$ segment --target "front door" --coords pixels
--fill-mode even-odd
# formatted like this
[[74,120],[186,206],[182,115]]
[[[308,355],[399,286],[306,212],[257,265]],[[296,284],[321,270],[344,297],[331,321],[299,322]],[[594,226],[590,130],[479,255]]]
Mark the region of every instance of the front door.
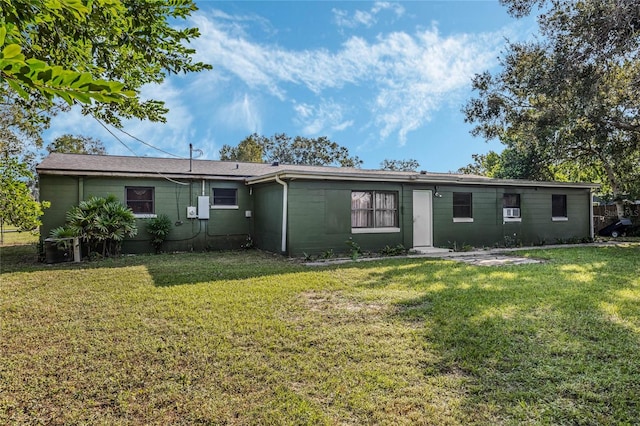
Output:
[[432,222],[432,190],[413,190],[413,247],[430,247],[433,245]]

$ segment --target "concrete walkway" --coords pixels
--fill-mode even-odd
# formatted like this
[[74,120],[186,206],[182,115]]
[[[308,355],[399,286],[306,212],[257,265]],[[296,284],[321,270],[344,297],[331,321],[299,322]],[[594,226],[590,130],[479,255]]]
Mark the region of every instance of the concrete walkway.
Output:
[[[627,246],[635,246],[640,247],[640,243],[624,242],[602,242],[600,243],[572,244],[549,245],[511,248],[502,248],[475,250],[463,252],[456,252],[446,249],[431,247],[418,247],[419,253],[404,256],[390,257],[368,257],[358,258],[355,262],[373,261],[388,258],[434,258],[449,259],[479,266],[495,266],[518,265],[542,263],[545,261],[541,259],[517,256],[516,252],[520,251],[543,250],[564,248],[583,247],[604,247]],[[342,264],[354,262],[352,259],[336,259],[332,260],[328,259],[323,261],[308,262],[304,265],[313,266],[327,266],[333,264]]]

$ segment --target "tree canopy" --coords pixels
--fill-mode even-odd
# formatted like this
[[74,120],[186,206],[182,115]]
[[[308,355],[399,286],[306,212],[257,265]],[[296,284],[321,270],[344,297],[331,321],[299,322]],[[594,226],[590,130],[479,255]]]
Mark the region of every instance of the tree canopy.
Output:
[[45,148],[50,153],[56,152],[61,153],[89,154],[98,155],[102,155],[106,154],[106,149],[102,141],[94,138],[80,135],[81,136],[77,136],[66,134],[65,135],[58,137]]
[[420,166],[419,162],[414,159],[392,160],[394,159],[385,159],[380,163],[380,167],[382,170],[397,171],[416,171]]
[[45,202],[41,203],[35,200],[27,182],[34,179],[26,164],[20,162],[16,159],[8,156],[0,155],[0,229],[6,225],[14,226],[20,230],[32,230],[38,227],[41,223],[39,219],[43,212],[43,209],[48,207],[49,203]]
[[469,101],[464,109],[466,121],[475,124],[471,134],[489,139],[497,138],[511,149],[510,154],[526,155],[537,163],[528,179],[552,178],[559,169],[565,178],[575,180],[582,170],[588,169],[593,177],[606,184],[616,198],[621,198],[638,190],[637,183],[640,179],[640,63],[640,6],[632,0],[587,0],[579,2],[564,0],[501,0],[515,16],[525,16],[537,6],[543,11],[538,18],[541,35],[538,41],[508,44],[502,59],[502,70],[495,74],[485,72],[474,77],[472,85],[478,96]]
[[278,161],[284,164],[323,165],[334,165],[344,167],[361,167],[362,161],[356,156],[351,156],[348,149],[330,140],[326,137],[308,138],[299,136],[292,137],[282,133],[269,137],[253,134],[244,139],[235,147],[224,145],[220,151],[220,160],[227,161],[272,162]]
[[7,104],[15,104],[22,109],[24,122],[46,125],[45,115],[56,108],[56,102],[62,100],[67,104],[82,103],[84,113],[91,113],[115,125],[119,124],[121,118],[137,117],[143,119],[162,120],[167,110],[161,101],[140,99],[140,89],[145,84],[162,82],[168,73],[200,71],[211,67],[191,59],[195,51],[188,46],[189,41],[199,36],[197,28],[177,28],[176,20],[187,18],[196,8],[191,0],[145,0],[130,2],[115,0],[76,0],[35,2],[30,0],[3,0],[0,12],[0,94]]

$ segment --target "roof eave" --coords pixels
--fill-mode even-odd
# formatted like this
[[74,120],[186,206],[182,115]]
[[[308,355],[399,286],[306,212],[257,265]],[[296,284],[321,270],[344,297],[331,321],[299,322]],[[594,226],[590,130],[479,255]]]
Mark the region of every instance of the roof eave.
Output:
[[337,180],[356,181],[390,182],[411,183],[420,183],[438,185],[462,185],[507,186],[565,188],[590,189],[596,189],[601,186],[597,184],[587,183],[540,181],[514,180],[471,177],[462,175],[454,177],[450,176],[442,176],[426,175],[417,173],[410,175],[377,175],[361,173],[342,173],[326,174],[314,172],[293,172],[285,170],[270,173],[270,174],[247,178],[246,183],[250,185],[271,182],[275,181],[276,175],[281,179]]

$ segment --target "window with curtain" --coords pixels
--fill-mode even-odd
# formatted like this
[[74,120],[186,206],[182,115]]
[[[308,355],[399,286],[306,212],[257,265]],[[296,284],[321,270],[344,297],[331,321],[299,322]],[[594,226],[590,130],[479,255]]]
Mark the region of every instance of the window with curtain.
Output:
[[398,193],[385,191],[352,191],[351,212],[352,210],[351,218],[352,228],[379,228],[398,227]]
[[125,187],[126,195],[126,205],[132,210],[134,214],[155,214],[154,199],[154,187]]

